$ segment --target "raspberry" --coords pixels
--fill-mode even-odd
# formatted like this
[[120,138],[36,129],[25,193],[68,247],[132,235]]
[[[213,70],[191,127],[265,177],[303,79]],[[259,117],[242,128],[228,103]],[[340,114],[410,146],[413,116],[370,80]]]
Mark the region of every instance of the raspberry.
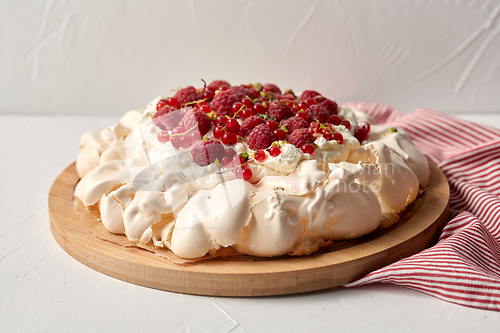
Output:
[[317,105],[320,105],[324,107],[328,112],[330,116],[333,115],[338,114],[338,106],[336,102],[326,98],[323,99],[317,102]]
[[165,130],[171,130],[179,125],[182,119],[181,111],[169,106],[165,106],[156,112],[152,120],[155,125]]
[[233,86],[227,89],[226,91],[230,92],[232,94],[240,101],[246,97],[247,96],[248,96],[253,99],[259,97],[255,94],[254,90],[241,85],[239,86]]
[[211,122],[207,114],[199,110],[193,109],[189,109],[184,115],[183,120],[184,126],[188,131],[196,125],[197,125],[198,131],[202,134],[200,135],[204,135],[209,131],[211,127]]
[[205,140],[197,140],[192,146],[191,154],[193,161],[197,164],[201,166],[205,166],[215,162],[217,158],[220,162],[224,156],[224,146],[220,142],[213,140],[203,141]]
[[239,136],[244,138],[245,137],[258,125],[262,124],[265,122],[261,117],[257,116],[250,116],[244,120],[240,126],[239,135]]
[[308,128],[301,128],[293,131],[288,140],[291,144],[300,149],[303,145],[308,144],[314,142],[315,139],[313,135],[309,132]]
[[154,115],[152,120],[153,124],[159,127],[164,130],[165,130],[165,126],[162,125],[160,120],[163,117],[167,114],[171,112],[176,110],[175,108],[168,106],[164,106],[157,110],[157,111]]
[[202,99],[202,95],[198,93],[194,87],[190,86],[177,91],[174,96],[177,100],[180,106],[184,108],[185,104],[193,102]]
[[295,103],[297,100],[297,99],[293,94],[289,93],[288,93],[284,95],[275,96],[277,99],[281,101],[286,103],[287,102],[291,102]]
[[327,110],[327,109],[322,106],[318,104],[316,104],[311,106],[311,109],[315,117],[320,123],[324,123],[328,122],[330,118],[330,114]]
[[278,102],[273,102],[268,108],[268,114],[279,122],[284,119],[291,117],[294,115],[292,109],[285,104]]
[[264,84],[263,87],[262,91],[266,92],[267,93],[277,94],[281,95],[282,93],[279,87],[273,84]]
[[213,91],[220,90],[221,87],[230,87],[230,85],[227,81],[223,80],[215,80],[211,82],[206,88]]
[[309,123],[302,118],[300,117],[290,117],[292,118],[285,119],[280,122],[280,127],[286,126],[287,132],[291,133],[297,129],[309,127]]
[[235,103],[240,101],[231,93],[228,90],[217,93],[211,103],[211,107],[215,114],[224,116],[227,115],[231,117],[233,115],[232,106]]
[[312,99],[317,96],[318,96],[322,95],[317,92],[312,90],[305,90],[301,95],[300,99],[301,101],[305,101],[307,99]]
[[249,134],[247,142],[250,149],[254,150],[261,149],[265,149],[269,147],[275,140],[274,135],[266,124],[260,124],[255,127]]

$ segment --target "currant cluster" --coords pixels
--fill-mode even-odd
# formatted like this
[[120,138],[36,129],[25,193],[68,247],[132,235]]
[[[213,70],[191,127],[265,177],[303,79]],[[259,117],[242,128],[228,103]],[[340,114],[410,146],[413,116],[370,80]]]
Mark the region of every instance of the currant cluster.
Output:
[[[211,163],[220,163],[224,167],[233,169],[238,177],[249,181],[253,173],[245,165],[251,157],[258,162],[263,162],[269,156],[276,157],[281,154],[280,144],[276,141],[287,141],[308,154],[315,154],[315,139],[322,136],[327,140],[334,140],[342,145],[344,136],[334,127],[342,125],[351,130],[353,125],[346,119],[339,117],[337,103],[312,90],[304,91],[299,98],[291,90],[283,92],[274,84],[254,84],[234,86],[223,80],[216,80],[198,90],[191,86],[178,90],[174,96],[160,100],[157,104],[157,110],[152,122],[163,130],[157,135],[161,144],[170,141],[176,149],[191,147],[191,152],[194,162],[200,165],[207,165]],[[360,122],[354,130],[354,135],[360,142],[366,139],[370,130],[369,123]],[[248,147],[255,152],[252,157],[245,153],[240,155],[230,147],[240,141],[246,141]],[[213,138],[209,139],[205,136],[211,129]]]

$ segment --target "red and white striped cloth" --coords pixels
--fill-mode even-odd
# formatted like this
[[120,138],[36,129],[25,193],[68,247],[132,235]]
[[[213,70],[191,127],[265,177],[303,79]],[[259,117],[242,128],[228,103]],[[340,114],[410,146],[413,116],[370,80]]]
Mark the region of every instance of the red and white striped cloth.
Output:
[[410,257],[373,272],[344,287],[354,287],[377,282],[390,283],[411,288],[450,302],[473,307],[500,311],[500,129],[478,124],[426,109],[418,109],[409,114],[403,115],[390,107],[376,103],[349,103],[345,105],[354,107],[371,115],[378,124],[386,124],[401,128],[409,132],[415,145],[426,155],[437,164],[446,176],[450,185],[450,219],[442,232],[438,244]]

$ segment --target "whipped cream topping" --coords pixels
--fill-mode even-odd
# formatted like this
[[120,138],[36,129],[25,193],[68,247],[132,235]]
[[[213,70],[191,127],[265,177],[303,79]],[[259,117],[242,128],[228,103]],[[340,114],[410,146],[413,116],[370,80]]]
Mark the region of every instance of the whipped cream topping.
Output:
[[[131,111],[124,115],[118,124],[83,134],[80,145],[82,149],[77,160],[77,169],[81,179],[75,190],[75,195],[87,206],[98,205],[103,225],[112,233],[123,234],[138,244],[152,243],[159,247],[166,247],[182,258],[197,258],[226,247],[231,247],[241,253],[262,256],[273,256],[285,254],[307,254],[332,241],[360,237],[395,219],[429,182],[429,171],[426,158],[415,148],[405,131],[375,125],[370,117],[357,110],[339,107],[339,116],[349,120],[354,129],[359,120],[372,124],[368,139],[360,143],[344,125],[334,126],[344,139],[343,145],[320,137],[315,140],[316,151],[312,156],[284,141],[278,142],[282,154],[275,157],[267,156],[265,160],[248,164],[254,176],[248,181],[237,179],[232,171],[217,165],[199,166],[193,162],[189,150],[176,150],[169,141],[162,145],[157,139],[159,128],[152,123],[157,103],[162,97],[157,97],[142,111]],[[238,153],[245,151],[254,154],[243,142],[234,146]]]

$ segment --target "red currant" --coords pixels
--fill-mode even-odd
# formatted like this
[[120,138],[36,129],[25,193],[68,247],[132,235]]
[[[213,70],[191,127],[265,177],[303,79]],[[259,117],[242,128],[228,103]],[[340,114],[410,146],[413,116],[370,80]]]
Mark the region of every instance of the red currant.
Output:
[[181,134],[185,132],[185,128],[181,126],[180,126],[173,128],[171,133],[172,135]]
[[281,152],[280,148],[276,146],[272,146],[269,151],[270,156],[275,157],[279,156],[281,153]]
[[340,144],[344,143],[343,142],[343,137],[341,133],[340,132],[337,132],[333,133],[333,140],[337,141]]
[[216,117],[215,122],[216,125],[221,125],[219,124],[225,125],[227,122],[228,118],[226,118],[226,117],[221,115]]
[[222,140],[223,144],[229,145],[233,145],[237,143],[237,137],[235,133],[233,132],[227,132],[229,131],[225,132],[223,136],[222,135]]
[[189,136],[191,143],[197,142],[196,141],[201,139],[201,133],[199,131],[195,130],[194,130],[187,134]]
[[226,124],[226,128],[230,131],[234,132],[238,132],[240,127],[239,123],[238,122],[235,118],[231,118],[227,120]]
[[225,150],[224,155],[224,156],[229,158],[232,159],[235,155],[236,157],[237,152],[233,148],[229,148]]
[[221,140],[226,131],[223,125],[218,125],[213,131],[213,135],[216,139]]
[[177,108],[179,107],[179,103],[177,99],[173,97],[169,97],[167,100],[167,105]]
[[212,111],[208,105],[201,105],[199,108],[201,111],[207,114],[211,112]]
[[269,128],[271,131],[275,131],[278,127],[278,125],[275,121],[271,120],[268,120],[266,123]]
[[316,102],[314,99],[310,98],[309,98],[305,100],[305,103],[309,106],[311,106],[317,103]]
[[243,167],[242,169],[241,167],[242,171],[242,178],[243,180],[247,181],[251,179],[253,175],[251,170],[248,168]]
[[330,118],[330,123],[332,123],[332,124],[337,126],[341,124],[342,123],[342,119],[336,115],[332,115]]
[[266,153],[262,150],[258,150],[256,154],[254,155],[254,159],[259,162],[261,162],[265,160],[266,158]]
[[181,147],[181,140],[179,135],[175,135],[170,138],[170,141],[175,148],[178,149]]
[[245,119],[249,117],[254,115],[253,111],[251,109],[247,108],[243,109],[240,113],[241,117]]
[[251,108],[252,106],[252,102],[249,98],[245,98],[241,101],[247,108]]
[[180,137],[180,146],[184,148],[191,146],[192,142],[191,143],[191,139],[189,135],[183,135],[181,136]]
[[360,122],[359,124],[358,122],[358,127],[364,130],[365,130],[365,131],[367,135],[370,131],[370,124],[366,122]]
[[158,133],[157,137],[159,142],[163,144],[164,144],[170,140],[170,133],[169,135],[168,131],[162,131]]
[[233,114],[237,114],[242,109],[243,105],[241,102],[237,102],[233,104],[232,107]]
[[303,110],[307,109],[307,106],[305,104],[301,103],[300,102],[297,106],[298,109]]
[[366,139],[367,135],[367,132],[362,128],[356,128],[354,135],[357,139],[361,142]]
[[266,108],[260,103],[256,103],[255,105],[254,103],[253,110],[255,114],[265,114],[266,110]]
[[286,138],[286,133],[283,129],[279,128],[273,132],[273,133],[276,139],[279,140],[285,140]]
[[207,100],[212,100],[215,95],[215,94],[212,90],[206,89],[205,90],[203,94],[203,98]]
[[226,156],[224,156],[221,161],[221,164],[224,166],[228,165],[232,160],[232,159]]
[[310,144],[304,144],[301,148],[302,151],[307,154],[312,154],[310,155],[314,154],[315,150],[313,146]]
[[343,121],[342,119],[341,125],[343,125],[349,130],[351,130],[352,125],[351,124],[348,120],[344,119]]
[[308,116],[306,112],[304,111],[301,111],[297,112],[296,116],[297,116],[305,120],[306,121],[308,121]]
[[156,110],[158,110],[164,107],[164,106],[168,105],[168,103],[166,99],[162,99],[158,101],[156,108]]
[[330,130],[325,128],[326,129],[322,129],[322,131],[321,131],[324,138],[329,141],[333,139],[333,134]]

